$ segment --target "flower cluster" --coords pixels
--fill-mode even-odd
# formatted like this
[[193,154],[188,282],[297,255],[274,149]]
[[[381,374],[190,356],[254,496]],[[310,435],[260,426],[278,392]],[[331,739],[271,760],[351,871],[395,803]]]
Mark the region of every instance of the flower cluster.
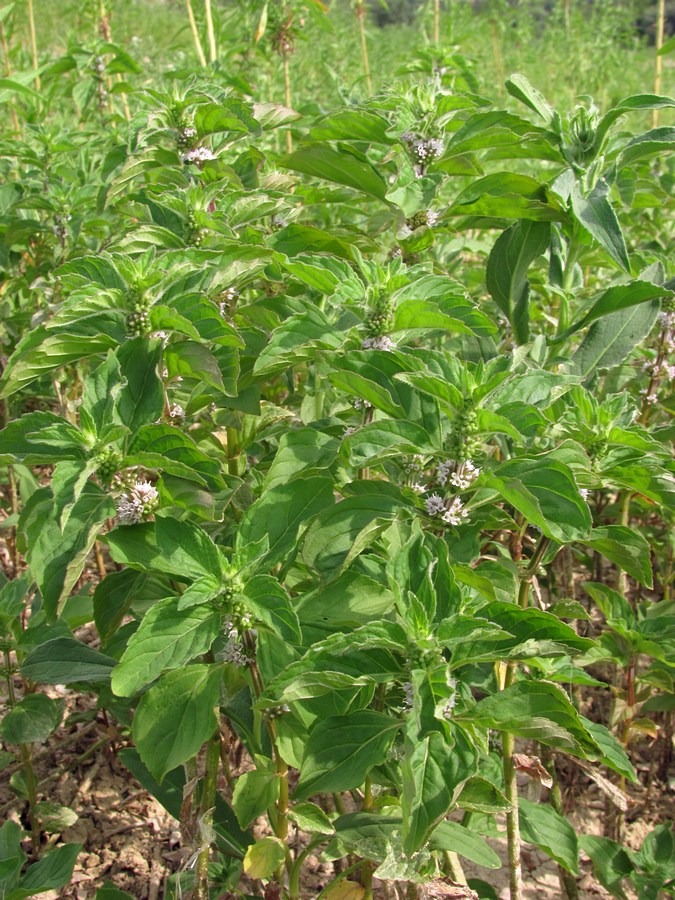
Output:
[[396,345],[394,343],[388,336],[383,335],[378,337],[367,338],[362,341],[362,349],[376,349],[386,351],[388,352],[394,349]]
[[441,486],[445,486],[449,481],[452,486],[460,490],[466,490],[474,483],[479,476],[481,471],[480,468],[476,467],[471,460],[467,460],[463,463],[457,463],[453,461],[447,461],[442,463],[437,467],[436,476],[438,481]]
[[368,400],[356,397],[353,401],[353,405],[356,410],[366,410],[372,408],[372,404]]
[[468,513],[459,497],[453,498],[448,507],[447,501],[438,494],[433,494],[425,500],[425,506],[427,513],[431,516],[440,516],[444,523],[455,526],[462,524],[462,521],[468,517]]
[[420,227],[435,227],[439,218],[439,214],[436,212],[428,209],[419,211],[412,216],[406,219],[406,226],[411,232]]
[[121,495],[117,503],[117,515],[119,524],[124,525],[137,524],[148,520],[157,508],[159,504],[159,495],[157,490],[150,482],[145,481],[136,483]]
[[183,156],[183,163],[193,163],[200,168],[207,162],[217,158],[217,154],[215,154],[208,148],[202,146],[191,149]]

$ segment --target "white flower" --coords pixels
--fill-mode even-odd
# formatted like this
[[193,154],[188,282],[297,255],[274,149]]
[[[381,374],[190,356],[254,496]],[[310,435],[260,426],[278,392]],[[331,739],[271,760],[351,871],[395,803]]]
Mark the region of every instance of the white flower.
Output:
[[355,398],[353,402],[354,408],[358,410],[364,409],[368,409],[372,408],[372,404],[367,400],[360,398]]
[[413,491],[419,494],[425,493],[426,489],[425,485],[419,483],[415,483],[411,486]]
[[445,510],[445,504],[443,498],[437,494],[433,494],[425,500],[425,506],[428,514],[433,516],[439,514]]
[[452,502],[449,508],[442,516],[443,521],[450,525],[457,526],[461,524],[463,519],[468,518],[468,512],[463,507],[461,500],[457,496]]
[[117,505],[117,515],[119,524],[126,525],[137,524],[147,519],[157,507],[159,502],[158,490],[148,482],[137,482],[134,486],[120,496]]
[[579,493],[584,500],[588,500],[590,494],[590,490],[585,488],[579,488]]
[[407,711],[408,710],[412,709],[414,700],[413,690],[413,686],[411,682],[407,682],[403,685],[404,697],[404,702],[403,709]]
[[187,152],[183,158],[183,162],[188,163],[194,163],[200,166],[206,162],[217,158],[217,154],[214,154],[209,148],[203,147],[197,147]]
[[427,209],[426,214],[426,223],[428,227],[435,227],[438,221],[439,215],[438,213]]
[[395,348],[395,344],[387,335],[373,338],[367,338],[362,341],[362,349],[376,349],[386,351],[388,352]]
[[183,407],[177,403],[173,403],[170,409],[169,414],[172,419],[181,419],[185,417],[185,413]]
[[357,431],[356,427],[349,426],[344,429],[344,431],[342,437],[342,439],[346,439]]

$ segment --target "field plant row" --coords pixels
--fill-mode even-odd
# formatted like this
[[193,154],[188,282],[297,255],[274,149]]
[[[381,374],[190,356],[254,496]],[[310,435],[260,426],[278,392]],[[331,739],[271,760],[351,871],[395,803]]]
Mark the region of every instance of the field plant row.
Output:
[[[0,225],[2,340],[0,459],[4,504],[0,623],[7,708],[0,724],[2,762],[21,813],[0,827],[0,893],[15,900],[66,886],[81,847],[58,841],[73,811],[49,802],[33,758],[63,727],[62,684],[91,699],[92,714],[115,729],[119,760],[179,822],[187,859],[169,881],[169,896],[299,899],[311,856],[333,864],[325,900],[431,897],[494,898],[489,870],[502,864],[491,842],[505,821],[511,899],[522,899],[521,842],[535,844],[560,867],[561,896],[574,900],[582,850],[606,891],[648,899],[675,892],[675,840],[670,822],[655,824],[638,850],[622,843],[633,796],[669,780],[675,693],[674,513],[675,291],[671,261],[675,127],[631,128],[653,112],[670,121],[675,100],[645,91],[600,109],[590,100],[558,110],[520,73],[505,78],[502,101],[491,99],[463,55],[431,43],[373,96],[294,110],[291,77],[298,22],[325,13],[289,3],[258,4],[249,45],[281,73],[282,96],[218,63],[228,52],[209,6],[192,1],[196,42],[194,71],[136,88],[142,67],[113,37],[105,5],[99,7],[99,38],[0,81],[7,126],[1,152]],[[568,818],[562,790],[569,781],[607,796],[605,834],[587,833]],[[355,61],[371,79],[366,30]],[[483,878],[466,878],[462,860],[484,867]],[[100,900],[129,896],[111,886],[98,890]],[[356,1],[355,35],[367,10]],[[15,12],[0,10],[6,36]],[[442,29],[434,3],[428,21]]]

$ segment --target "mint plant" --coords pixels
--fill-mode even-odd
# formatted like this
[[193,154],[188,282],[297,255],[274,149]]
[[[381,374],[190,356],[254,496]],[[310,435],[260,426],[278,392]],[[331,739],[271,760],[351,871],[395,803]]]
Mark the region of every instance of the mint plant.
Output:
[[[627,97],[603,112],[590,101],[559,113],[522,75],[505,81],[515,112],[483,98],[468,60],[435,47],[409,64],[404,77],[368,99],[329,111],[291,108],[289,59],[296,7],[264,4],[255,39],[268,35],[285,68],[285,105],[254,97],[214,67],[138,92],[129,129],[108,99],[108,75],[137,73],[137,65],[109,42],[71,52],[42,73],[42,95],[29,95],[22,116],[61,97],[56,71],[72,72],[75,126],[67,134],[28,125],[5,158],[2,246],[5,315],[0,462],[7,477],[9,554],[0,600],[7,706],[0,733],[24,777],[11,785],[26,808],[35,860],[24,872],[18,823],[3,826],[8,898],[60,887],[69,879],[78,848],[71,844],[42,853],[46,819],[31,749],[59,728],[62,707],[40,688],[70,684],[119,724],[124,766],[180,823],[187,864],[171,878],[174,895],[300,898],[309,855],[334,863],[327,899],[391,896],[494,896],[488,879],[466,879],[462,858],[491,870],[501,864],[488,838],[505,817],[511,898],[522,898],[521,845],[535,843],[559,865],[565,896],[575,896],[580,846],[591,858],[598,880],[617,897],[627,877],[646,898],[673,891],[672,825],[660,823],[637,853],[620,846],[627,783],[639,784],[630,746],[645,733],[671,739],[675,631],[671,594],[673,491],[671,401],[674,289],[668,260],[669,150],[674,130],[667,125],[637,135],[624,129],[645,110],[673,108],[675,100],[650,94]],[[609,836],[579,835],[566,816],[559,785],[563,763],[577,766],[618,804]],[[551,787],[550,803],[523,796],[518,773]],[[91,597],[80,589],[93,555],[98,575]],[[94,136],[91,115],[120,126]],[[248,762],[243,771],[230,758],[235,745]],[[590,697],[611,712],[590,717]],[[207,45],[217,46],[209,7]]]

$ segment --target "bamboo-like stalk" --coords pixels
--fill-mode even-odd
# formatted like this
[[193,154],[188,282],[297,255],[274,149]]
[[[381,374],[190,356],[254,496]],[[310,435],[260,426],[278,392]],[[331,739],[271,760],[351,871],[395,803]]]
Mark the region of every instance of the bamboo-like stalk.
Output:
[[365,25],[366,9],[363,0],[357,3],[355,12],[359,25],[361,51],[364,73],[368,92],[371,96],[373,92],[373,87],[370,68],[369,57],[366,38]]
[[190,26],[192,33],[196,51],[199,62],[202,67],[206,67],[207,63],[204,53],[195,18],[191,2],[191,0],[185,0],[187,13]]
[[[290,109],[292,108],[292,99],[290,75],[290,64],[288,54],[284,53],[283,56],[283,67],[285,94],[285,106]],[[289,126],[286,131],[286,143],[287,151],[290,155],[293,149],[292,135]]]
[[[99,28],[101,35],[106,42],[111,43],[112,39],[110,17],[105,4],[105,0],[100,0],[99,15]],[[126,95],[122,92],[121,100],[125,117],[127,121],[131,121],[131,114]],[[108,77],[109,104],[112,112],[114,112],[114,108],[112,98],[112,80]],[[123,80],[121,73],[117,72],[116,77],[117,84],[121,84]]]
[[433,36],[434,42],[437,46],[440,42],[440,0],[434,0],[434,11],[433,32]]
[[28,13],[31,43],[33,66],[35,70],[35,82],[36,90],[40,91],[41,85],[38,71],[38,65],[37,44],[35,24],[33,5],[33,0],[28,0]]
[[[665,12],[665,0],[659,0],[657,19],[656,52],[655,63],[654,93],[658,96],[661,92],[663,65],[663,57],[658,53],[663,46],[664,40]],[[652,128],[658,127],[659,119],[659,109],[654,109],[652,113]]]
[[[5,68],[7,77],[12,77],[12,70],[10,60],[8,43],[4,23],[1,19],[0,22],[0,39],[2,43],[5,60]],[[17,113],[13,106],[11,109],[14,129],[19,137],[21,134],[21,129]]]
[[215,62],[217,58],[217,50],[215,36],[211,3],[211,0],[204,0],[205,14],[209,47],[209,54],[210,62]]

